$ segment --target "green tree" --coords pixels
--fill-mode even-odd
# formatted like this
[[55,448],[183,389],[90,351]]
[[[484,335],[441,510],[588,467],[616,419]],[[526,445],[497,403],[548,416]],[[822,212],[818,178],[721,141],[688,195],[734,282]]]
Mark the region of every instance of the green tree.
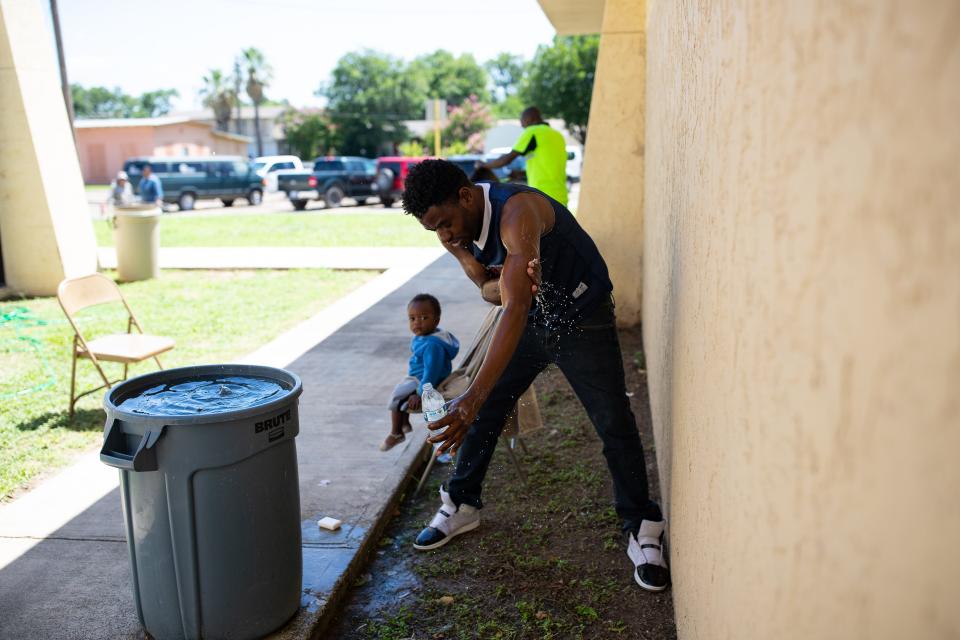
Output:
[[408,72],[402,61],[389,55],[369,50],[346,53],[340,58],[332,73],[331,80],[316,92],[328,100],[328,114],[335,131],[336,146],[341,153],[353,155],[374,155],[387,145],[396,145],[409,137],[403,121],[421,117],[422,101],[427,92],[423,80]]
[[495,118],[517,118],[525,106],[519,94],[529,63],[520,56],[504,52],[483,64],[491,78],[493,102],[492,109]]
[[472,54],[462,54],[456,57],[446,50],[438,50],[432,53],[419,56],[412,61],[409,67],[409,72],[426,84],[426,92],[423,98],[437,98],[446,100],[451,105],[460,104],[472,95],[477,96],[482,100],[489,100],[488,84],[489,78],[486,70],[478,64]]
[[488,73],[493,87],[493,98],[495,103],[502,102],[510,96],[517,94],[526,71],[528,63],[520,56],[504,52],[485,62],[484,66]]
[[259,108],[264,101],[264,90],[269,84],[272,79],[272,69],[266,60],[262,52],[254,47],[250,47],[240,52],[246,69],[246,91],[254,106],[254,119],[255,137],[257,145],[257,156],[263,156],[262,134],[260,129]]
[[286,143],[295,154],[304,159],[309,160],[332,151],[334,142],[332,126],[328,118],[321,111],[300,111],[292,109],[284,113],[282,119]]
[[538,106],[545,117],[558,117],[564,119],[570,132],[581,142],[585,142],[600,36],[555,36],[552,46],[540,45],[529,67],[526,80],[521,90],[521,96],[526,104]]
[[120,118],[153,117],[164,115],[170,111],[172,98],[180,96],[176,90],[168,89],[146,92],[138,97],[126,94],[118,87],[111,89],[99,86],[86,88],[78,84],[71,84],[71,90],[76,118]]
[[489,107],[479,101],[476,96],[471,96],[460,105],[450,110],[448,123],[443,132],[443,142],[448,145],[456,142],[463,143],[469,153],[479,153],[483,151],[483,133],[492,126],[493,120]]
[[217,124],[217,128],[223,131],[228,131],[234,100],[233,89],[228,78],[218,69],[212,69],[202,79],[203,85],[199,91],[203,106],[212,109]]

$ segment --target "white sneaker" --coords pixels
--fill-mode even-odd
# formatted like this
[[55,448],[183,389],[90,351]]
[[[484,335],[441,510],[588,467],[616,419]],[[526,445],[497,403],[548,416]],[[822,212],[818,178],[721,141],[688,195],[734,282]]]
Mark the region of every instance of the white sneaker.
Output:
[[643,520],[638,531],[629,533],[627,554],[634,565],[634,580],[643,588],[650,591],[662,591],[668,586],[670,579],[669,569],[663,557],[662,544],[665,526],[665,520],[657,521]]
[[440,493],[442,504],[428,526],[421,531],[413,545],[416,550],[430,550],[442,546],[458,535],[476,529],[480,523],[479,509],[467,504],[463,504],[458,508],[454,503],[445,489],[441,486]]

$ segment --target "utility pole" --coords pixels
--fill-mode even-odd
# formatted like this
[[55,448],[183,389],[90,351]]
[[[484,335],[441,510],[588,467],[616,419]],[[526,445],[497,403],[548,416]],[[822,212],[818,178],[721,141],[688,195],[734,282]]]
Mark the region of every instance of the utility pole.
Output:
[[434,100],[433,112],[434,126],[434,157],[438,158],[441,157],[441,144],[440,121],[440,100],[436,97]]
[[65,62],[64,50],[57,5],[57,0],[50,0],[50,7],[55,40],[58,58],[62,92],[75,145],[75,148],[79,155],[79,150],[77,146],[76,135],[74,125],[75,116],[71,90],[69,84]]

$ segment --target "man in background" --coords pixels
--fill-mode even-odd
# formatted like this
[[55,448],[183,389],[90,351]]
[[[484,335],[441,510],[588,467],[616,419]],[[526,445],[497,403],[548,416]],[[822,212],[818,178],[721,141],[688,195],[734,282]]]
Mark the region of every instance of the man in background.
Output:
[[521,125],[525,128],[510,152],[494,160],[479,164],[478,168],[496,169],[507,165],[519,156],[525,156],[527,164],[526,170],[528,184],[566,206],[568,201],[566,182],[566,170],[567,154],[565,141],[561,133],[553,129],[543,119],[540,111],[535,105],[525,109],[521,115]]
[[139,186],[140,200],[145,203],[153,203],[162,208],[163,204],[163,192],[162,185],[158,177],[152,173],[152,165],[146,164],[142,168],[142,177]]

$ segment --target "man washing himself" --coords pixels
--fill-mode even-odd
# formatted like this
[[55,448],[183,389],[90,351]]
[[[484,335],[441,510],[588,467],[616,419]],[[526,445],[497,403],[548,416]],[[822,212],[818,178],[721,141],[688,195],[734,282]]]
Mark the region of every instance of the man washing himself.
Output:
[[649,498],[644,455],[634,417],[627,398],[607,266],[592,240],[560,202],[528,186],[494,183],[472,184],[456,165],[442,160],[425,160],[410,171],[405,184],[403,208],[418,218],[425,229],[435,232],[446,249],[457,258],[467,276],[481,288],[498,275],[503,312],[481,367],[466,392],[449,403],[446,417],[427,426],[438,433],[429,440],[440,445],[438,452],[460,452],[452,476],[440,492],[442,505],[428,527],[421,532],[414,545],[419,550],[434,549],[479,526],[482,483],[508,411],[546,365],[555,363],[574,389],[599,434],[614,488],[615,507],[628,535],[628,550],[636,582],[646,590],[661,591],[669,584],[669,571],[661,553],[665,523],[659,506]]

